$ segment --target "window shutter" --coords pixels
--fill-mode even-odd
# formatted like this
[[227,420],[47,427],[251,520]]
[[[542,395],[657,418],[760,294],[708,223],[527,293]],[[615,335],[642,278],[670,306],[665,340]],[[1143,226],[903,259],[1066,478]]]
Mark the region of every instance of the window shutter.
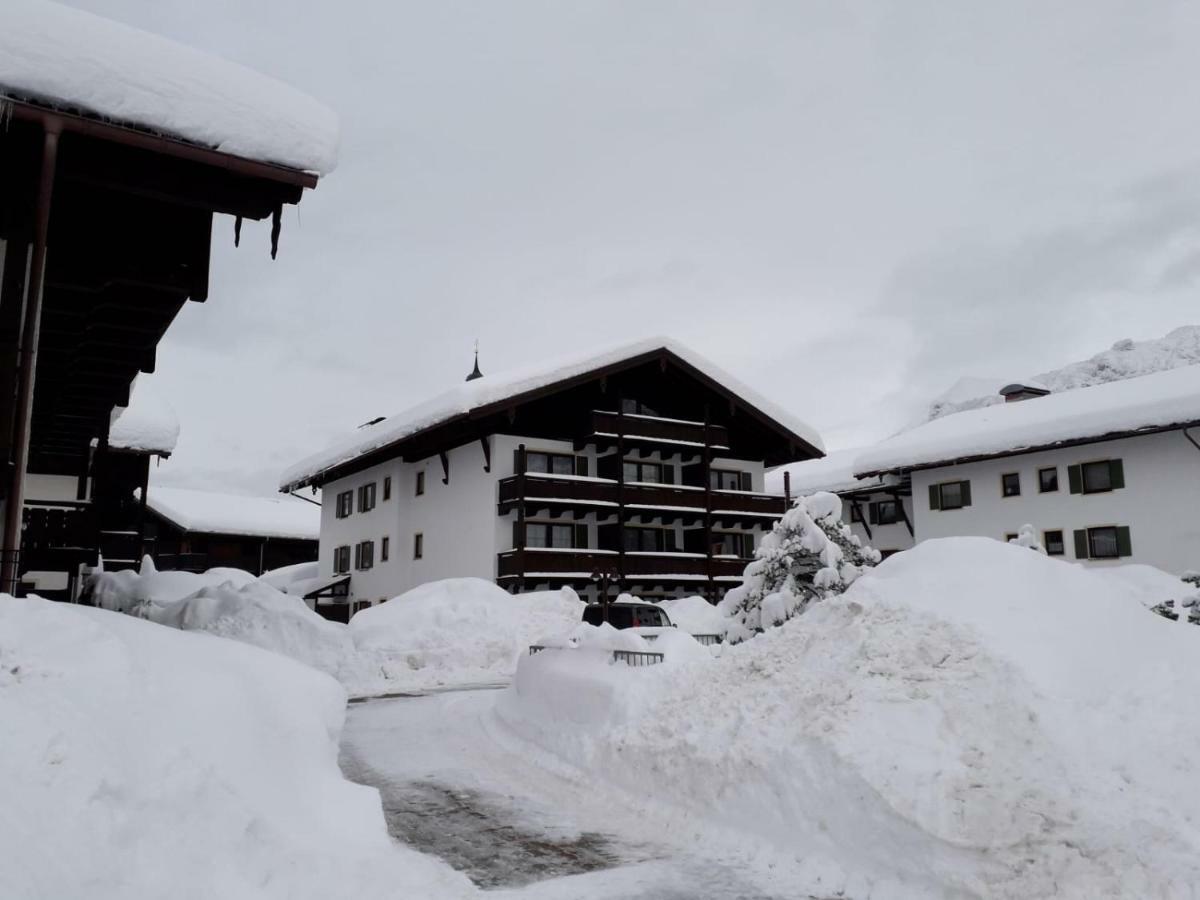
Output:
[[1068,466],[1069,493],[1074,494],[1078,494],[1082,493],[1082,478],[1080,465]]
[[1085,529],[1074,530],[1075,557],[1078,559],[1088,559],[1088,548],[1087,533]]
[[878,523],[878,502],[870,502],[868,505],[868,524],[874,525]]
[[354,548],[354,565],[356,569],[360,568],[361,558],[361,544],[356,544]]
[[516,448],[513,452],[513,474],[520,474],[520,449]]
[[575,456],[575,474],[579,476],[588,476],[589,472],[588,458],[585,456]]
[[660,466],[661,478],[663,484],[674,484],[674,467],[669,464],[663,464]]
[[940,510],[940,494],[938,485],[929,485],[929,508],[932,510]]
[[583,549],[588,547],[588,530],[586,524],[576,524],[574,527],[574,544],[575,548]]
[[967,507],[971,506],[971,495],[970,482],[965,480],[961,482],[962,488],[962,503],[963,507]]
[[[1118,557],[1128,557],[1132,555],[1131,538],[1129,526],[1118,526],[1116,530],[1117,532]],[[1116,461],[1119,466],[1120,461]]]
[[739,475],[739,482],[740,490],[749,492],[753,490],[752,483],[752,478],[750,472],[741,472]]
[[1113,490],[1125,488],[1125,481],[1123,469],[1123,461],[1120,459],[1114,459],[1109,461],[1110,471],[1110,483]]
[[513,521],[513,549],[519,549],[522,545],[521,521]]

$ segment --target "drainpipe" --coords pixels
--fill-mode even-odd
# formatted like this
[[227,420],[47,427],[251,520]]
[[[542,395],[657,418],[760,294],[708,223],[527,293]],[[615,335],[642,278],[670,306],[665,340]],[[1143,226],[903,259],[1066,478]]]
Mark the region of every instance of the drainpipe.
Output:
[[55,178],[57,155],[61,123],[53,119],[44,121],[44,140],[34,222],[34,241],[26,292],[27,299],[19,351],[19,364],[9,490],[6,503],[3,542],[0,552],[0,589],[15,595],[19,581],[19,559],[21,544],[24,497],[24,480],[28,462],[35,377],[46,262],[48,226]]

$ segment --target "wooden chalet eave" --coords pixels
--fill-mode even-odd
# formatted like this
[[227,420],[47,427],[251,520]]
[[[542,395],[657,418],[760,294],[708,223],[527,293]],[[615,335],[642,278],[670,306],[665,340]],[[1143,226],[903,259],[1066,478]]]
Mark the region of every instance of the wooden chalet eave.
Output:
[[678,356],[665,346],[633,356],[457,414],[431,427],[396,440],[362,455],[281,487],[281,492],[289,492],[309,485],[318,486],[345,477],[400,456],[409,461],[424,459],[484,438],[499,431],[489,420],[506,416],[512,421],[511,412],[528,403],[597,381],[606,381],[609,376],[657,361],[665,368],[668,363],[715,393],[726,398],[731,408],[745,411],[762,426],[786,439],[791,453],[799,451],[808,454],[810,458],[821,458],[824,453]]

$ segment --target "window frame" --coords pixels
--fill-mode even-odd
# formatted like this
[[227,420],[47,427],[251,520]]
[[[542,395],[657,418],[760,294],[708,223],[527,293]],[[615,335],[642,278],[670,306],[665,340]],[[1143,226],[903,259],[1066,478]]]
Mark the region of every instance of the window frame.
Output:
[[380,544],[380,562],[385,562],[389,561],[390,549],[390,536],[385,535],[381,537]]
[[424,558],[424,537],[423,532],[414,532],[413,551],[413,560],[419,560]]
[[[1085,528],[1088,555],[1088,559],[1121,559],[1120,550],[1119,527],[1114,525],[1104,525]],[[1096,554],[1095,536],[1099,532],[1112,532],[1112,538],[1113,554]]]
[[[533,450],[527,449],[525,455],[525,472],[551,476],[575,475],[577,470],[576,454],[559,451]],[[545,457],[547,469],[541,470],[532,468],[530,462],[533,457]],[[555,460],[565,460],[570,471],[554,471]]]
[[383,478],[382,502],[386,502],[390,500],[391,494],[392,479],[390,475]]
[[[622,530],[623,540],[627,540],[630,534],[638,534],[638,546],[634,548],[624,547],[624,553],[641,553],[662,554],[679,552],[680,542],[673,527],[668,526],[642,525],[634,525],[626,524]],[[659,537],[659,546],[650,549],[646,549],[640,538],[647,533],[656,533]],[[668,534],[671,541],[666,540]]]
[[357,505],[359,513],[369,512],[375,508],[377,492],[376,491],[377,484],[374,480],[359,487],[357,493]]
[[[1058,466],[1047,466],[1038,468],[1038,485],[1040,494],[1059,492]],[[1046,473],[1051,473],[1053,477],[1053,487],[1047,488],[1045,485],[1045,477]]]
[[[1001,495],[1003,499],[1022,496],[1020,472],[1007,472],[1001,474]],[[1015,491],[1010,492],[1010,488],[1009,479],[1015,479]]]
[[333,575],[339,575],[350,572],[350,545],[339,545],[334,548]]
[[335,502],[335,518],[340,519],[348,518],[354,512],[354,489],[348,489],[337,494]]
[[[879,525],[890,525],[900,523],[904,520],[901,510],[901,501],[894,499],[870,501],[874,508],[874,524]],[[893,509],[893,515],[887,519],[883,516],[883,510],[886,505]]]
[[[674,486],[675,468],[672,464],[653,460],[622,459],[621,464],[621,474],[624,483],[663,485]],[[643,470],[648,467],[655,467],[658,471],[658,479],[653,481],[647,481],[643,475]],[[637,477],[630,479],[625,477],[625,466],[634,466],[637,471]],[[671,480],[665,480],[662,473],[669,469],[671,473]]]
[[415,483],[415,491],[414,496],[421,496],[425,494],[425,470],[419,470],[416,472]]
[[[1114,491],[1112,475],[1112,460],[1106,459],[1080,463],[1080,493],[1086,495],[1108,493]],[[1102,470],[1105,474],[1106,487],[1089,489],[1087,472],[1094,471]]]
[[[525,520],[524,525],[524,546],[529,549],[539,550],[546,549],[556,550],[575,549],[587,549],[578,545],[576,523],[572,522],[537,520]],[[569,543],[565,545],[556,545],[553,541],[554,529],[566,529],[569,536]],[[541,528],[545,543],[531,543],[530,534]]]
[[373,568],[374,562],[374,539],[360,541],[355,545],[354,562],[354,569],[357,571],[365,571]]
[[[962,485],[969,485],[969,479],[960,479],[956,480],[938,483],[936,486],[939,500],[938,511],[951,511],[961,509],[970,506],[968,495],[969,487],[965,492]],[[947,487],[953,487],[959,488],[959,501],[956,505],[948,506],[945,500],[945,492]]]
[[710,533],[712,538],[721,537],[732,537],[738,539],[737,542],[742,544],[741,551],[733,554],[718,553],[714,542],[712,546],[714,556],[732,556],[738,559],[751,559],[754,555],[754,536],[751,532],[723,530],[715,530]]
[[[1066,556],[1065,529],[1047,529],[1042,532],[1042,545],[1048,556]],[[1059,535],[1058,543],[1060,548],[1058,552],[1051,552],[1051,541],[1049,536],[1053,534]]]

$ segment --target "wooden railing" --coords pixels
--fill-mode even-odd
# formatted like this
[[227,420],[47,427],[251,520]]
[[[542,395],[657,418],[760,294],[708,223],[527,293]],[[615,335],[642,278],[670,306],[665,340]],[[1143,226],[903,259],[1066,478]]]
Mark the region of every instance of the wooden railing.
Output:
[[[669,443],[702,446],[706,438],[706,429],[704,423],[636,415],[620,415],[615,412],[594,411],[592,415],[593,435],[621,435],[652,440],[659,440]],[[712,447],[727,447],[729,441],[728,430],[722,425],[708,425],[707,438]]]
[[[523,576],[536,578],[538,573],[586,578],[600,567],[614,563],[617,553],[592,550],[552,550],[541,548],[526,548],[522,551],[510,551],[498,555],[498,574],[501,578]],[[634,580],[649,580],[657,577],[669,580],[669,576],[707,576],[709,562],[706,556],[699,554],[657,554],[632,552],[625,555],[626,578]],[[750,560],[715,556],[711,561],[713,578],[739,577]],[[518,556],[519,552],[524,554],[524,572],[521,567]]]
[[[524,497],[521,496],[519,476],[502,479],[499,485],[499,500],[502,512],[507,512],[507,506],[523,499],[527,501],[545,500],[577,502],[581,505],[616,506],[618,502],[618,483],[613,480],[544,477],[529,475],[524,480]],[[678,485],[626,483],[621,500],[626,508],[685,509],[703,512],[707,503],[703,488]],[[786,511],[784,498],[768,494],[713,490],[712,495],[713,509],[756,514],[781,516]]]

